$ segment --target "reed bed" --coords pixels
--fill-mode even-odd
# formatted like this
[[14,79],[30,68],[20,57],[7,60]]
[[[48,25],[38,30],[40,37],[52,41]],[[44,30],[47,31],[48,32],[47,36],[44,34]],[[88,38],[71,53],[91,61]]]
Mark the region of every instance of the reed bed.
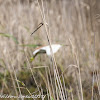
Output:
[[[15,96],[28,95],[32,96],[33,95],[45,95],[45,98],[30,98],[30,100],[71,100],[100,100],[100,44],[99,46],[100,40],[100,28],[99,30],[100,24],[100,0],[94,0],[96,1],[88,0],[0,0],[0,47],[0,96],[5,94]],[[32,52],[38,47],[42,46],[45,45],[49,45],[51,50],[52,55],[49,57],[45,54],[37,55],[33,61],[30,60],[32,56]],[[71,46],[67,47],[63,47],[55,54],[53,54],[51,46],[53,44],[67,44]],[[40,23],[44,24],[32,35],[30,35],[37,27]],[[28,98],[17,98],[16,100],[28,100]],[[15,100],[14,98],[9,98],[9,100]]]

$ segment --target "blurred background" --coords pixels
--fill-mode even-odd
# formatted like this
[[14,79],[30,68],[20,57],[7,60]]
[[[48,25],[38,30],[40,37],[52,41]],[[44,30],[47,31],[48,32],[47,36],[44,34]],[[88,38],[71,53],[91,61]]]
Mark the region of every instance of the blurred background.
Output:
[[[76,59],[77,58],[79,62],[79,66],[80,68],[83,93],[84,100],[90,100],[92,97],[92,92],[94,100],[100,100],[100,0],[94,0],[96,1],[90,0],[38,0],[40,5],[41,10],[45,12],[44,13],[49,33],[51,44],[66,44],[73,45],[70,47],[62,47],[55,55],[55,57],[58,69],[60,75],[64,75],[66,89],[68,97],[68,100],[80,100],[80,93],[78,76],[77,69],[70,65],[76,65],[77,63]],[[22,82],[26,85],[27,89],[26,88],[20,88],[22,95],[29,94],[27,88],[31,93],[35,93],[38,94],[37,86],[43,90],[43,94],[47,94],[46,88],[46,82],[45,75],[46,77],[45,66],[50,67],[50,59],[45,55],[39,55],[30,63],[30,58],[32,57],[32,53],[38,46],[48,45],[48,42],[44,25],[31,36],[30,35],[37,27],[43,21],[39,7],[36,0],[0,0],[0,94],[18,95],[19,91],[17,85],[19,84],[20,87],[23,87]],[[77,55],[75,59],[74,53]],[[32,70],[28,69],[32,66]],[[16,77],[20,82],[16,81]],[[93,85],[93,91],[91,90]],[[33,75],[35,79],[32,78]],[[41,66],[44,66],[42,69]]]

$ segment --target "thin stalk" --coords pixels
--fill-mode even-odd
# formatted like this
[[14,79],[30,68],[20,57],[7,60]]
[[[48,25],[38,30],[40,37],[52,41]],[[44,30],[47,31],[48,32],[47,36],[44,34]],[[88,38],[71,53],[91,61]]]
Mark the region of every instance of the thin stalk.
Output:
[[[50,50],[51,50],[51,55],[52,55],[51,57],[52,57],[53,65],[54,65],[54,76],[56,79],[57,80],[58,86],[59,87],[60,95],[62,100],[65,100],[64,91],[63,90],[62,84],[59,75],[55,59],[52,51],[52,53],[51,42],[49,37],[49,34],[47,29],[47,26],[46,26],[46,20],[44,15],[44,12],[42,12],[41,8],[40,8],[40,4],[39,3],[38,0],[37,1],[41,14],[44,23],[45,31],[46,31],[46,36],[47,36],[47,39],[50,47]],[[43,8],[43,1],[42,1],[42,8]],[[44,10],[43,11],[44,11]]]
[[36,80],[33,72],[31,66],[29,62],[29,60],[25,52],[25,56],[29,66],[29,68],[32,74],[32,76],[34,80],[36,85],[39,92],[39,94],[41,94],[38,84]]
[[[14,68],[15,67],[11,65],[12,69],[13,70],[15,79],[18,80],[17,77],[16,72]],[[22,95],[21,92],[20,87],[18,82],[17,80],[17,84],[20,96]],[[10,56],[8,51],[8,54],[9,58],[12,58]],[[23,100],[25,98],[20,98]],[[10,59],[10,61],[11,60],[13,59]]]

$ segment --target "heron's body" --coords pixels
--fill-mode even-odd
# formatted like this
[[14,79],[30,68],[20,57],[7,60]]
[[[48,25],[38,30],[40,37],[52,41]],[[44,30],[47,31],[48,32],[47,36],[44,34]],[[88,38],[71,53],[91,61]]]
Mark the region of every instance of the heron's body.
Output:
[[[50,46],[45,46],[35,50],[33,53],[34,57],[35,56],[39,53],[46,53],[49,57],[53,52],[53,54],[57,52],[61,47],[63,45],[57,44],[52,44],[50,49]],[[52,53],[51,51],[52,48]]]

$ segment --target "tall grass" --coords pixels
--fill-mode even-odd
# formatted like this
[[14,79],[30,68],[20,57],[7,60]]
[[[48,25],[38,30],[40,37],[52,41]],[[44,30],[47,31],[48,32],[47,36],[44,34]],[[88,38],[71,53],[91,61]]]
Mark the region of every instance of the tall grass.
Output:
[[[0,94],[20,95],[41,94],[47,95],[46,96],[45,100],[99,100],[100,96],[100,44],[99,46],[100,38],[100,31],[99,27],[100,25],[99,21],[100,17],[100,11],[99,13],[100,7],[99,8],[100,1],[98,0],[94,1],[90,0],[5,0],[1,0],[0,3],[0,49],[1,53],[0,54]],[[49,45],[51,49],[52,56],[50,58],[46,55],[37,55],[35,59],[31,63],[30,59],[32,56],[32,52],[36,49],[34,48],[38,47],[42,45]],[[61,48],[59,52],[54,55],[52,52],[51,43],[65,44],[69,44],[71,47],[65,47]],[[45,24],[34,33],[31,37],[30,35],[42,21]]]

